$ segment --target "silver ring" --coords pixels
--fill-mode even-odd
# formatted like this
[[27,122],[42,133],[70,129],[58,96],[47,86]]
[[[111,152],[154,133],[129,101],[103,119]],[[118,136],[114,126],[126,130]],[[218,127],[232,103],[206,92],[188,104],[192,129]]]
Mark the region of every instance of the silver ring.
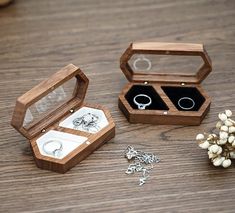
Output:
[[151,66],[151,61],[147,58],[143,56],[141,56],[136,59],[135,60],[133,63],[133,66],[135,70],[142,70],[137,67],[137,63],[140,61],[145,61],[147,64],[148,65],[146,69],[144,70],[149,71],[151,69],[152,65]]
[[[192,110],[190,109],[194,108],[195,104],[194,100],[191,98],[187,97],[183,97],[178,100],[178,105],[181,109],[186,110]],[[181,101],[183,100],[187,100],[191,101],[192,105],[193,106],[187,107],[182,106]]]
[[[144,110],[147,106],[151,105],[152,101],[152,99],[147,95],[143,94],[139,94],[135,96],[133,100],[133,101],[138,107],[138,109]],[[135,99],[139,97],[145,97],[150,100],[149,101],[148,103],[140,103],[136,101],[137,100]]]
[[[50,141],[46,141],[43,145],[42,148],[45,153],[49,155],[51,155],[55,157],[60,157],[61,153],[61,152],[63,148],[62,142],[61,142],[57,140],[48,140]],[[57,147],[56,148],[52,149],[48,146],[52,144],[53,144]]]

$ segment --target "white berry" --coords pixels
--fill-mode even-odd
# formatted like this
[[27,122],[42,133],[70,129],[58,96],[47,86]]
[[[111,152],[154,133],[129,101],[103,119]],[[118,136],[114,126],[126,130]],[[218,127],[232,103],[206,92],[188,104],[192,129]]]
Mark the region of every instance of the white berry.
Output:
[[235,126],[230,126],[229,129],[229,133],[235,133]]
[[227,120],[223,123],[227,126],[228,126],[228,127],[233,125],[233,123],[231,121]]
[[223,125],[224,126],[221,126],[220,130],[223,131],[228,132],[228,128],[229,129],[227,126]]
[[196,139],[199,145],[202,149],[207,149],[208,158],[210,159],[214,166],[221,166],[224,168],[228,168],[231,164],[232,163],[231,159],[235,159],[235,121],[231,119],[232,114],[231,110],[228,110],[228,109],[218,115],[219,119],[220,120],[216,123],[217,133],[210,134],[206,133],[202,134],[197,134]]
[[220,113],[218,116],[221,121],[223,121],[227,120],[227,117],[225,113]]
[[227,139],[228,137],[228,133],[226,132],[220,132],[220,139]]
[[235,136],[231,135],[230,137],[229,135],[228,141],[229,143],[233,143],[235,140]]
[[208,141],[206,141],[204,142],[199,144],[199,148],[200,147],[203,149],[207,149],[210,145]]
[[225,159],[222,164],[222,165],[224,168],[228,168],[231,164],[231,160],[229,159]]
[[220,156],[216,158],[213,160],[213,165],[216,166],[220,166],[223,162],[225,158],[224,157],[220,157]]
[[203,134],[199,134],[196,136],[196,140],[203,140],[205,138]]
[[219,145],[223,145],[227,143],[227,139],[220,139],[218,142]]
[[219,146],[219,150],[215,153],[218,155],[221,154],[223,150],[222,147]]
[[219,151],[219,147],[221,147],[216,144],[215,144],[211,146],[210,145],[209,151],[213,153],[217,153]]
[[225,110],[225,113],[227,117],[231,117],[232,115],[232,111],[230,110]]

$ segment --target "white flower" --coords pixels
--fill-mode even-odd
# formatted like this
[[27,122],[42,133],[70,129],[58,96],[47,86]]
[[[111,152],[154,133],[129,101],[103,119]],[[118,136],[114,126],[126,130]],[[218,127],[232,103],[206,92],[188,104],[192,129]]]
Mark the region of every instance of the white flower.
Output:
[[220,148],[221,147],[216,144],[215,144],[209,147],[209,151],[213,153],[217,153],[219,150]]
[[230,137],[229,135],[228,141],[229,143],[233,143],[235,140],[235,136],[231,135]]
[[223,145],[227,143],[227,139],[221,139],[217,142],[219,145]]
[[223,167],[226,168],[230,166],[231,164],[231,160],[229,159],[225,159],[222,164]]
[[220,132],[220,139],[227,139],[228,137],[228,133],[226,132]]
[[221,154],[223,150],[222,147],[219,146],[219,150],[215,153],[218,155]]
[[230,118],[232,114],[231,110],[225,110],[225,111],[221,113],[220,112],[218,116],[220,120],[218,123],[217,121],[216,128],[220,131],[216,134],[206,134],[208,133],[202,134],[198,134],[196,137],[197,141],[202,149],[208,149],[208,158],[210,159],[214,166],[221,166],[225,168],[227,168],[232,164],[231,159],[235,159],[235,121]]
[[219,115],[218,116],[221,121],[223,121],[227,120],[227,117],[225,113],[219,113]]
[[229,129],[229,133],[234,133],[235,131],[235,126],[230,126]]
[[233,123],[231,121],[227,120],[223,123],[227,126],[228,126],[228,127],[233,125]]
[[219,156],[213,160],[213,165],[216,166],[220,166],[223,162],[225,159],[225,157],[221,157]]
[[210,145],[208,141],[206,141],[204,142],[199,144],[199,147],[203,149],[207,149]]
[[223,131],[228,132],[228,128],[229,129],[227,126],[223,125],[224,126],[221,126],[220,130]]
[[203,134],[199,134],[196,136],[196,140],[203,140],[205,138]]
[[231,117],[232,115],[232,111],[230,110],[225,110],[225,113],[227,117]]

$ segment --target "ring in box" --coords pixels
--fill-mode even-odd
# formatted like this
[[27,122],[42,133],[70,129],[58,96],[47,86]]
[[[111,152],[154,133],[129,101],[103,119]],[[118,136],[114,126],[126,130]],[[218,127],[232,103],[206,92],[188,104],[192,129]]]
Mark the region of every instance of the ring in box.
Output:
[[[119,97],[119,107],[130,123],[170,124],[199,125],[209,110],[211,101],[209,97],[202,88],[200,84],[212,70],[212,67],[210,59],[202,44],[172,43],[145,42],[141,43],[132,43],[127,49],[120,59],[120,67],[126,77],[130,82],[125,86]],[[196,71],[187,68],[190,65],[196,65],[190,61],[196,59],[203,63],[198,70],[196,66]],[[176,58],[181,60],[182,57],[187,59],[187,63],[184,62],[180,74],[179,71],[178,62],[173,60]],[[166,72],[156,72],[157,68],[156,61],[168,69]],[[164,57],[171,59],[167,65]],[[186,68],[189,69],[185,73],[181,72]],[[171,67],[176,72],[169,71]],[[156,60],[157,56],[161,60]]]
[[16,105],[14,110],[11,125],[29,140],[35,159],[37,166],[41,168],[63,173],[70,169],[90,154],[101,145],[115,136],[115,125],[111,116],[108,110],[102,106],[94,104],[84,104],[84,100],[89,81],[83,72],[76,66],[70,64],[59,71],[17,99]]

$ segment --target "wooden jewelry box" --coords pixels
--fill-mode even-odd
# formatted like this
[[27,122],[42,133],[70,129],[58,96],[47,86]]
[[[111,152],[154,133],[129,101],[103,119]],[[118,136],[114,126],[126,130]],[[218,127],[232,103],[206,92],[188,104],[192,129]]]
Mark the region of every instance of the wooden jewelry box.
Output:
[[[205,92],[200,85],[200,84],[212,70],[212,66],[211,61],[207,53],[202,44],[174,43],[142,42],[144,43],[132,43],[127,49],[121,57],[120,62],[120,67],[126,77],[130,82],[125,86],[119,97],[119,107],[127,118],[129,122],[134,123],[165,124],[199,125],[209,110],[211,101],[210,97]],[[199,69],[197,68],[196,72],[189,70],[189,72],[177,72],[178,66],[177,62],[170,65],[174,68],[177,68],[175,72],[156,72],[156,71],[152,64],[156,62],[156,57],[168,57],[171,59],[175,57],[181,57],[194,59],[196,58],[203,62]],[[159,61],[167,67],[170,66],[164,60]],[[184,65],[191,65],[191,63],[187,61]],[[155,61],[148,59],[155,56]]]
[[83,72],[77,67],[71,64],[60,70],[49,78],[38,85],[17,99],[11,123],[13,127],[17,130],[29,140],[34,156],[36,163],[39,168],[50,170],[61,173],[64,173],[85,158],[100,146],[115,136],[115,124],[108,110],[102,106],[94,104],[84,104],[84,100],[89,81]]

